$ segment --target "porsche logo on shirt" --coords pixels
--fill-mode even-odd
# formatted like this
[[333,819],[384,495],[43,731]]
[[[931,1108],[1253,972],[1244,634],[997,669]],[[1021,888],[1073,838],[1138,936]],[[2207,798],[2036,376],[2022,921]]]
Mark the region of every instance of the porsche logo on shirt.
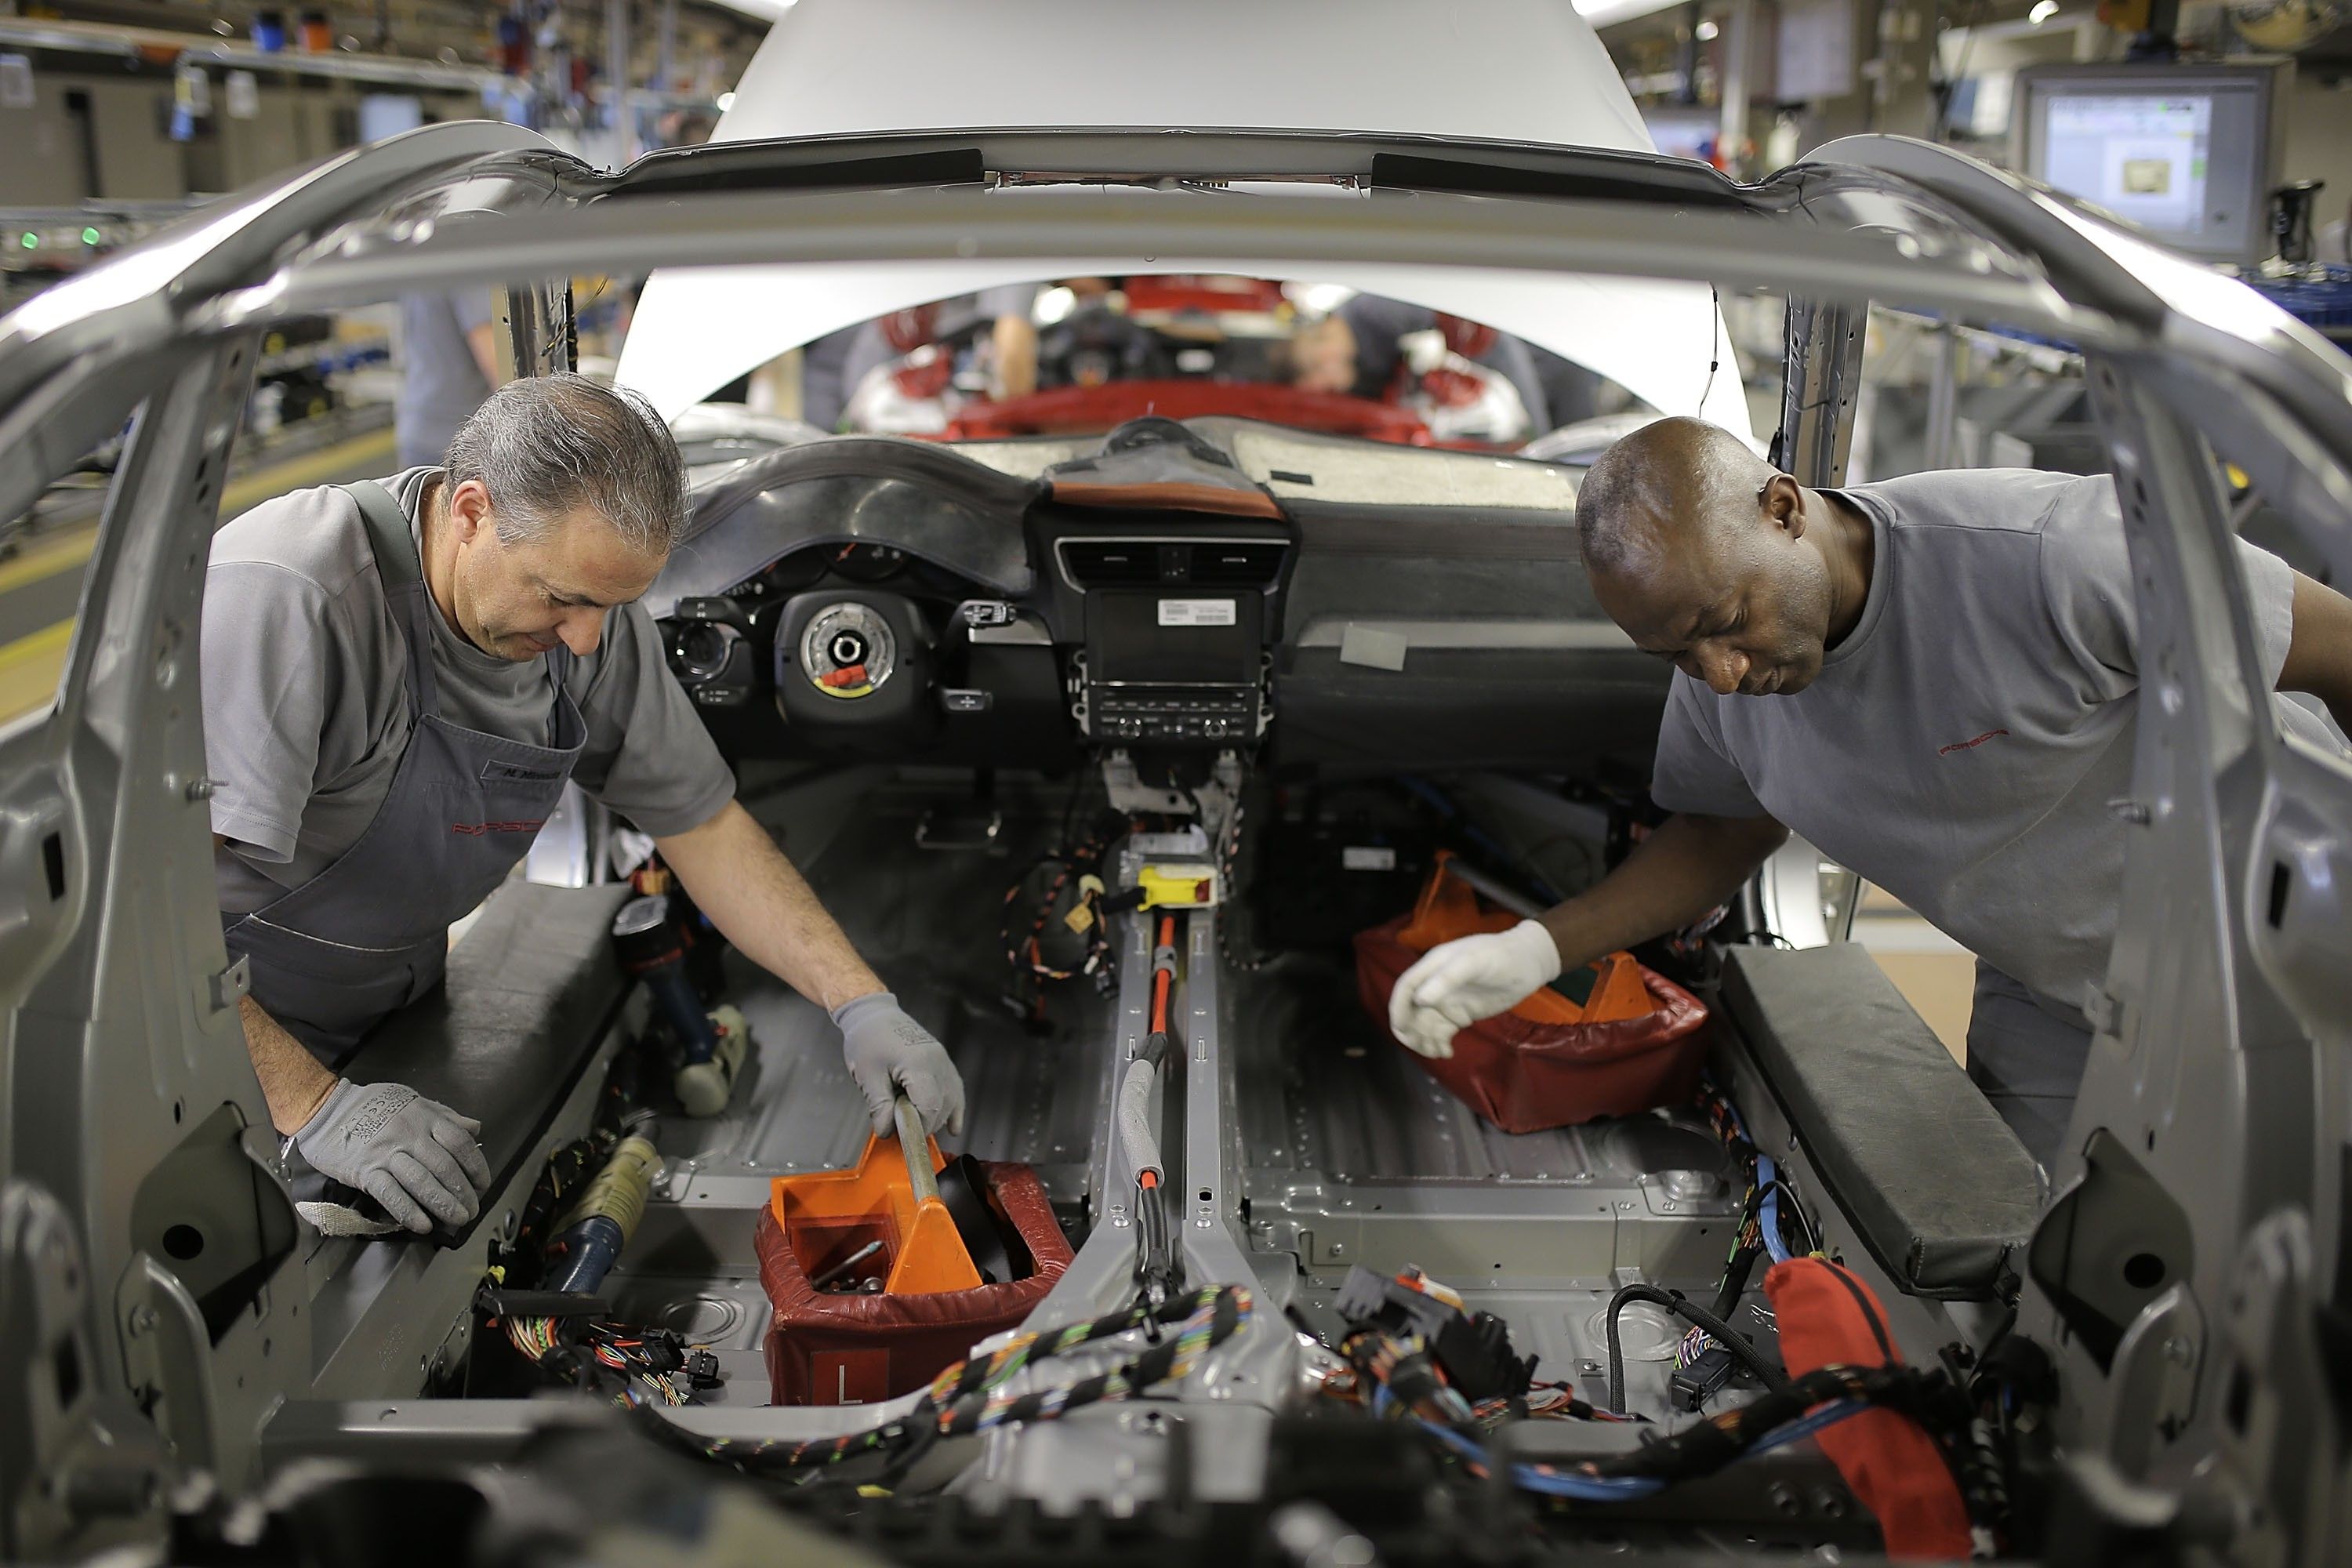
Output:
[[1995,728],[1968,740],[1948,744],[1939,748],[1937,755],[1944,756],[1978,747],[1995,738],[2006,736],[2011,732],[2004,728]]

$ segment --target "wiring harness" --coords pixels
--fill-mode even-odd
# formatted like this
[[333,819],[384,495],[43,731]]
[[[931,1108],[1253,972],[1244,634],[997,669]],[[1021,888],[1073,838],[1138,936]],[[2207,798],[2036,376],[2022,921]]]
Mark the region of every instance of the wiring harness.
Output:
[[676,1333],[603,1322],[588,1324],[574,1335],[566,1333],[560,1319],[517,1315],[503,1320],[509,1342],[530,1362],[579,1384],[593,1388],[601,1384],[615,1404],[626,1406],[653,1401],[672,1407],[685,1405],[695,1392],[719,1384],[718,1357],[709,1346],[690,1343]]
[[[629,1401],[666,1445],[751,1474],[818,1470],[868,1453],[891,1455],[894,1470],[903,1470],[927,1446],[941,1437],[969,1435],[1019,1423],[1051,1420],[1088,1405],[1128,1398],[1160,1384],[1183,1381],[1205,1354],[1236,1335],[1251,1320],[1254,1298],[1244,1286],[1210,1287],[1155,1309],[1134,1307],[1054,1331],[1019,1335],[990,1354],[952,1364],[939,1374],[907,1416],[836,1438],[793,1442],[702,1437],[685,1430],[640,1400]],[[1107,1372],[1042,1389],[1013,1393],[1006,1385],[1021,1371],[1079,1348],[1157,1325],[1175,1330]]]
[[[1627,1502],[1653,1496],[1672,1485],[1712,1473],[1733,1462],[1802,1439],[1874,1406],[1895,1408],[1942,1429],[1950,1426],[1950,1385],[1942,1378],[1909,1368],[1862,1369],[1843,1366],[1820,1369],[1743,1405],[1622,1454],[1606,1456],[1571,1466],[1520,1461],[1513,1463],[1510,1479],[1522,1490],[1578,1502]],[[1489,1476],[1493,1463],[1485,1442],[1488,1422],[1444,1388],[1423,1354],[1392,1344],[1359,1343],[1380,1336],[1351,1335],[1347,1352],[1376,1415],[1415,1421],[1475,1478]],[[1628,1420],[1568,1397],[1556,1413],[1589,1420]]]

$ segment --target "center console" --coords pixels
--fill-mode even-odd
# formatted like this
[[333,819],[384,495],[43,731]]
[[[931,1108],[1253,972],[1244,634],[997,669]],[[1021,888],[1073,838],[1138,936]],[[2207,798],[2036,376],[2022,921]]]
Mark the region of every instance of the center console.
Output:
[[1095,743],[1216,750],[1254,745],[1274,717],[1269,682],[1276,614],[1268,598],[1281,569],[1284,541],[1243,539],[1225,541],[1139,541],[1066,552],[1064,559],[1083,593],[1084,638],[1070,665],[1071,710],[1084,736]]

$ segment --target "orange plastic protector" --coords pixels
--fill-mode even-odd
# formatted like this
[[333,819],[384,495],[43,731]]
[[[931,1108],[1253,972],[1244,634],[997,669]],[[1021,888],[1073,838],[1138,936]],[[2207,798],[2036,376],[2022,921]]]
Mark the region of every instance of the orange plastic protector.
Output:
[[[771,1205],[778,1225],[787,1237],[814,1238],[829,1232],[860,1231],[870,1238],[877,1231],[892,1261],[885,1283],[885,1294],[917,1295],[974,1289],[982,1282],[944,1203],[934,1196],[917,1202],[898,1138],[870,1136],[856,1166],[846,1170],[777,1178],[773,1183]],[[926,1140],[930,1165],[935,1172],[946,1164],[935,1140]]]
[[[1876,1408],[1822,1430],[1815,1438],[1854,1493],[1877,1517],[1889,1557],[1916,1560],[1967,1560],[1973,1551],[1969,1522],[1961,1494],[1939,1447],[1914,1420],[1892,1410]],[[1798,1258],[1775,1265],[1765,1277],[1764,1290],[1773,1309],[1780,1353],[1792,1379],[1825,1366],[1874,1367],[1902,1363],[1882,1305],[1868,1285],[1848,1269],[1821,1258]]]
[[[920,1388],[979,1341],[1026,1321],[1074,1258],[1045,1191],[1030,1166],[981,1162],[987,1202],[1021,1238],[1034,1268],[1022,1279],[974,1287],[904,1294],[900,1257],[888,1261],[892,1294],[820,1292],[810,1279],[875,1239],[895,1247],[903,1210],[891,1203],[886,1173],[897,1168],[897,1187],[906,1196],[904,1163],[890,1140],[877,1140],[854,1171],[779,1179],[778,1194],[761,1213],[752,1237],[772,1316],[763,1344],[775,1404],[832,1405],[880,1402]],[[876,1181],[864,1201],[856,1196],[861,1176]]]
[[[1509,1009],[1514,1016],[1538,1026],[1601,1023],[1646,1016],[1659,1009],[1637,962],[1622,951],[1605,956],[1592,966],[1601,972],[1586,1002],[1580,1005],[1549,986],[1542,987]],[[1521,917],[1486,906],[1471,885],[1450,870],[1451,852],[1440,850],[1411,918],[1395,935],[1398,942],[1422,952],[1467,935],[1497,933],[1516,927]]]
[[[1529,1132],[1682,1103],[1693,1095],[1707,1048],[1707,1009],[1697,998],[1623,954],[1612,956],[1644,992],[1644,1009],[1636,1016],[1577,1022],[1537,1022],[1516,1008],[1457,1031],[1451,1058],[1429,1058],[1409,1052],[1409,1059],[1493,1124],[1513,1134]],[[1402,940],[1403,918],[1355,937],[1360,1001],[1384,1035],[1392,988],[1422,952]]]

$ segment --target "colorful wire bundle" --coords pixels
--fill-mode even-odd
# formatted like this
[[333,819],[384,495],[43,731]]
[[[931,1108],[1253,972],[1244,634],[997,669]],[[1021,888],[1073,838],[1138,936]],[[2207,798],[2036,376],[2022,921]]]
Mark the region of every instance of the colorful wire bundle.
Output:
[[[656,1421],[656,1433],[669,1445],[744,1469],[821,1468],[871,1452],[908,1449],[939,1436],[965,1435],[1024,1422],[1050,1420],[1086,1405],[1127,1398],[1160,1383],[1182,1380],[1195,1369],[1203,1355],[1241,1331],[1250,1320],[1254,1300],[1246,1287],[1211,1287],[1152,1310],[1136,1307],[1048,1333],[1020,1335],[986,1357],[970,1359],[944,1369],[905,1418],[835,1438],[789,1442],[699,1437],[662,1418]],[[1087,1344],[1135,1331],[1152,1321],[1179,1325],[1176,1332],[1108,1372],[1066,1384],[1016,1394],[1004,1386],[1021,1370]]]
[[[634,1331],[602,1324],[585,1331],[580,1346],[596,1364],[621,1374],[624,1380],[616,1403],[631,1406],[650,1396],[671,1407],[687,1404],[689,1390],[679,1387],[677,1375],[656,1367],[644,1350],[642,1339],[628,1337]],[[542,1317],[509,1317],[503,1321],[509,1340],[525,1358],[542,1364],[568,1346],[558,1331],[556,1319]]]

